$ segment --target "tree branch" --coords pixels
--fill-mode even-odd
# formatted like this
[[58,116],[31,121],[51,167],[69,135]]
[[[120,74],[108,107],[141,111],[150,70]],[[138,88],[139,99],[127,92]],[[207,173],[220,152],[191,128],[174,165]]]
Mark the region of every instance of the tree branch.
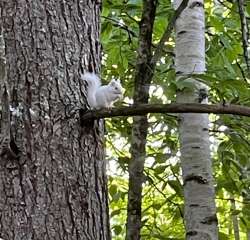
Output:
[[131,35],[133,37],[137,37],[136,33],[134,32],[130,29],[129,28],[129,27],[121,22],[119,22],[119,21],[115,19],[110,17],[102,16],[102,18],[103,18],[111,22],[112,22],[113,26],[120,28],[126,31],[128,35],[130,40],[132,41]]
[[81,120],[85,120],[105,118],[110,118],[120,116],[133,116],[144,115],[150,113],[203,113],[226,114],[230,114],[250,117],[250,107],[243,106],[239,105],[226,105],[226,106],[218,104],[214,105],[190,103],[174,103],[170,104],[142,104],[135,106],[128,107],[124,107],[109,109],[103,109],[99,110],[87,111],[81,118]]

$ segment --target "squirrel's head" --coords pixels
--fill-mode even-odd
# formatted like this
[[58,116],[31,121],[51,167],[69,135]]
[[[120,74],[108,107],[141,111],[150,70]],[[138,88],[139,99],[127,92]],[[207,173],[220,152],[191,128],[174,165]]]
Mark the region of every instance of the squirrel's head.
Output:
[[123,93],[123,89],[121,85],[120,80],[118,80],[112,79],[109,84],[109,85],[112,89],[113,93],[117,94],[118,95],[122,95]]

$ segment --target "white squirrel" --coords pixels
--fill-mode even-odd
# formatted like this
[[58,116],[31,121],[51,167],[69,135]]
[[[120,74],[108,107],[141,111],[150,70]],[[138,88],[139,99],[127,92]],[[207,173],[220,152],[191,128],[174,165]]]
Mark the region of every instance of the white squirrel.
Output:
[[120,80],[116,80],[112,79],[109,83],[110,84],[101,86],[101,81],[99,77],[95,74],[94,73],[86,72],[85,74],[81,75],[81,79],[87,82],[88,84],[87,94],[87,98],[89,106],[93,109],[109,108],[113,107],[113,103],[123,98],[123,92],[122,94],[123,89],[121,85]]

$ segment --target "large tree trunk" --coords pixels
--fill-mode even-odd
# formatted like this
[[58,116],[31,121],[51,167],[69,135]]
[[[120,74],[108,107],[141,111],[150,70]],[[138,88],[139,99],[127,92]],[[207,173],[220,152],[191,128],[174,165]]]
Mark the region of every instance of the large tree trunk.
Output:
[[[215,205],[215,194],[213,182],[210,153],[210,149],[208,127],[209,122],[207,114],[193,114],[180,114],[180,122],[179,129],[180,133],[181,155],[181,159],[184,189],[185,207],[186,239],[199,240],[214,240],[218,239],[217,221]],[[190,87],[178,92],[177,101],[188,103],[207,102],[207,87],[191,77],[188,78],[188,74],[199,74],[205,72],[205,47],[204,24],[204,6],[202,0],[190,0],[186,9],[182,12],[180,17],[176,20],[176,66],[177,82],[184,84],[189,84]],[[175,7],[177,8],[181,1],[175,0]]]
[[99,0],[94,1],[24,0],[1,0],[0,5],[1,9],[1,22],[6,48],[6,65],[7,75],[6,82],[1,82],[2,115],[1,123],[0,188],[0,237],[5,240],[14,239],[33,239],[37,240],[52,239],[74,239],[99,240],[110,239],[109,229],[105,167],[103,152],[101,123],[95,122],[94,126],[80,126],[79,117],[79,109],[86,106],[84,85],[79,79],[79,73],[84,70],[99,72],[100,62],[100,49],[99,36],[100,24],[99,17],[101,4]]

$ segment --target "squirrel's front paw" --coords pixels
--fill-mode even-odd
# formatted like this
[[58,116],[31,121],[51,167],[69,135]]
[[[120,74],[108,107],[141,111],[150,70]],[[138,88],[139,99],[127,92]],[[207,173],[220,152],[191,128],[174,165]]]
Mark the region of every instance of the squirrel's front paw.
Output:
[[113,104],[114,103],[112,103],[108,105],[107,108],[109,110],[110,110],[114,107]]

